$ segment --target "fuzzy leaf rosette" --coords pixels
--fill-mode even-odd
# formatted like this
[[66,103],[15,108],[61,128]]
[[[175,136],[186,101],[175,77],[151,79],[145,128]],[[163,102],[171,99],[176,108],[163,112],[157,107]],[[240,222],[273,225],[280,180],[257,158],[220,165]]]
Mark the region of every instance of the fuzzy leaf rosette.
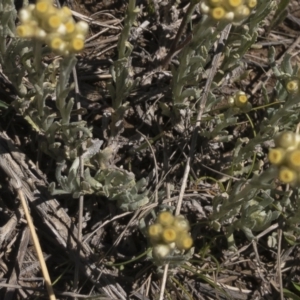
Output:
[[172,255],[175,249],[183,251],[191,248],[193,244],[193,240],[189,233],[190,225],[187,219],[183,215],[179,215],[174,217],[171,212],[167,211],[162,211],[158,216],[154,224],[150,225],[148,228],[148,235],[150,242],[153,247],[152,254],[154,259],[160,260],[166,257]]

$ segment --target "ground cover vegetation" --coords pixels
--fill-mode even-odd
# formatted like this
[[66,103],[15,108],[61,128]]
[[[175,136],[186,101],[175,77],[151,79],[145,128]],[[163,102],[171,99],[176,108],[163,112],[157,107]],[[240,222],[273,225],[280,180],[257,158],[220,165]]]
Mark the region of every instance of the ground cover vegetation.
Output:
[[299,60],[300,2],[291,0],[127,0],[85,1],[77,0],[55,1],[50,0],[24,1],[2,0],[0,4],[0,174],[0,299],[289,299],[300,299],[299,267],[300,165],[300,77]]

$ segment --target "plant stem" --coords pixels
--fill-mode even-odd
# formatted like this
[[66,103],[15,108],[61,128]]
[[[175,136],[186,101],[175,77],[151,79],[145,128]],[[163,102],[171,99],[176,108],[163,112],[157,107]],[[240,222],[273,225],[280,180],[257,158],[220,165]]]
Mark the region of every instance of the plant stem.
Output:
[[135,20],[138,11],[136,7],[136,0],[129,0],[126,17],[124,23],[124,27],[122,31],[118,45],[118,58],[121,59],[125,57],[126,57],[126,44],[128,40],[130,32],[131,27]]

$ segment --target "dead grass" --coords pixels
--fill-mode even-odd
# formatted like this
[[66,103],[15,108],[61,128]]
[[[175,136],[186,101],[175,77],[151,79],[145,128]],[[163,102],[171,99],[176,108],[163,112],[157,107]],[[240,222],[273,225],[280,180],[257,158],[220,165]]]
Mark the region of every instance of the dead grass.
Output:
[[[198,140],[190,171],[184,175],[192,134],[188,128],[182,133],[177,132],[161,114],[157,104],[159,99],[170,103],[171,97],[169,87],[171,76],[170,68],[158,70],[160,60],[168,52],[168,48],[177,31],[188,1],[182,1],[178,8],[165,1],[148,0],[137,3],[142,8],[137,25],[132,31],[131,42],[134,46],[132,61],[134,76],[140,79],[140,86],[134,90],[128,99],[132,107],[124,119],[125,129],[118,141],[120,149],[114,163],[132,171],[139,178],[151,175],[152,180],[149,184],[152,191],[166,189],[165,202],[149,204],[137,211],[123,213],[117,210],[113,202],[92,195],[84,198],[81,251],[77,256],[76,245],[78,214],[78,201],[68,196],[60,196],[55,199],[47,192],[47,184],[54,180],[55,163],[37,150],[39,140],[43,138],[33,131],[28,124],[11,110],[2,110],[1,124],[3,133],[0,138],[1,146],[19,167],[18,174],[22,174],[30,196],[29,205],[58,299],[87,298],[91,295],[99,295],[95,299],[159,299],[162,270],[156,267],[147,256],[147,240],[138,228],[140,219],[151,220],[151,210],[163,204],[178,208],[178,194],[183,198],[179,210],[193,223],[192,234],[195,240],[195,251],[193,257],[184,265],[169,269],[164,299],[279,299],[283,287],[299,295],[291,282],[299,282],[300,249],[298,245],[290,246],[284,238],[279,252],[268,245],[273,234],[281,234],[278,226],[274,225],[257,235],[257,241],[250,243],[241,232],[236,232],[237,252],[228,252],[224,234],[216,232],[208,227],[208,217],[212,208],[211,199],[221,191],[220,185],[209,178],[222,182],[229,178],[224,173],[230,164],[234,143],[225,144],[209,141],[203,138]],[[106,88],[110,77],[109,68],[116,55],[116,48],[127,2],[114,0],[100,1],[67,0],[66,4],[77,13],[74,17],[91,21],[91,32],[84,53],[78,57],[79,61],[77,67],[81,106],[88,110],[84,118],[93,128],[94,137],[106,140],[107,134],[102,126],[105,112],[111,110],[110,98]],[[0,298],[5,300],[14,299],[47,299],[39,266],[15,192],[6,173],[0,168],[1,180],[0,209]],[[297,1],[290,1],[289,14],[283,23],[270,30],[267,23],[261,30],[257,43],[260,47],[251,50],[244,58],[251,76],[238,83],[226,80],[219,92],[220,96],[229,95],[238,88],[248,92],[254,105],[260,105],[261,81],[265,82],[268,90],[273,90],[274,80],[267,74],[270,67],[267,56],[268,47],[275,46],[278,60],[288,51],[293,54],[295,63],[299,63],[299,54],[300,6]],[[14,97],[14,89],[0,76],[0,99],[9,104]],[[236,127],[230,129],[236,138],[251,135],[246,118]],[[254,111],[251,117],[257,128],[264,115],[263,111]],[[78,290],[73,290],[74,273],[77,265],[79,269]],[[175,55],[170,64],[178,63]],[[201,17],[197,11],[194,22]],[[139,259],[133,259],[144,253]]]

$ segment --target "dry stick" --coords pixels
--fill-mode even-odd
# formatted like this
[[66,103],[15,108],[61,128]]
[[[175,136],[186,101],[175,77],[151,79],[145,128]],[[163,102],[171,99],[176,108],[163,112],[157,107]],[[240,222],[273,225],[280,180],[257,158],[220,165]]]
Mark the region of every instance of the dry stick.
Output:
[[[184,172],[182,183],[179,195],[176,209],[175,214],[176,215],[180,214],[181,207],[182,205],[183,197],[187,183],[187,179],[189,174],[190,168],[191,159],[194,153],[195,146],[197,141],[198,131],[200,127],[201,119],[205,108],[208,95],[214,77],[217,71],[217,67],[222,54],[222,52],[218,52],[214,57],[212,63],[212,67],[208,76],[204,90],[203,97],[202,97],[196,122],[193,132],[192,140],[188,158],[187,159],[186,166]],[[221,33],[219,41],[219,44],[224,44],[224,42],[228,37],[231,28],[231,24],[228,24]]]
[[282,229],[279,228],[278,231],[278,243],[277,260],[277,266],[278,276],[280,288],[280,299],[283,300],[284,300],[283,289],[283,285],[281,269],[281,252],[282,234]]
[[28,209],[27,203],[25,199],[24,195],[21,189],[21,187],[17,187],[18,197],[19,195],[24,212],[32,238],[33,243],[40,263],[41,269],[45,282],[46,287],[49,295],[49,299],[52,300],[56,300],[56,299],[51,282],[51,280],[48,271],[40,245],[31,216]]
[[164,295],[167,278],[167,275],[168,271],[169,263],[167,263],[164,268],[163,278],[162,279],[160,293],[159,300],[164,300]]

